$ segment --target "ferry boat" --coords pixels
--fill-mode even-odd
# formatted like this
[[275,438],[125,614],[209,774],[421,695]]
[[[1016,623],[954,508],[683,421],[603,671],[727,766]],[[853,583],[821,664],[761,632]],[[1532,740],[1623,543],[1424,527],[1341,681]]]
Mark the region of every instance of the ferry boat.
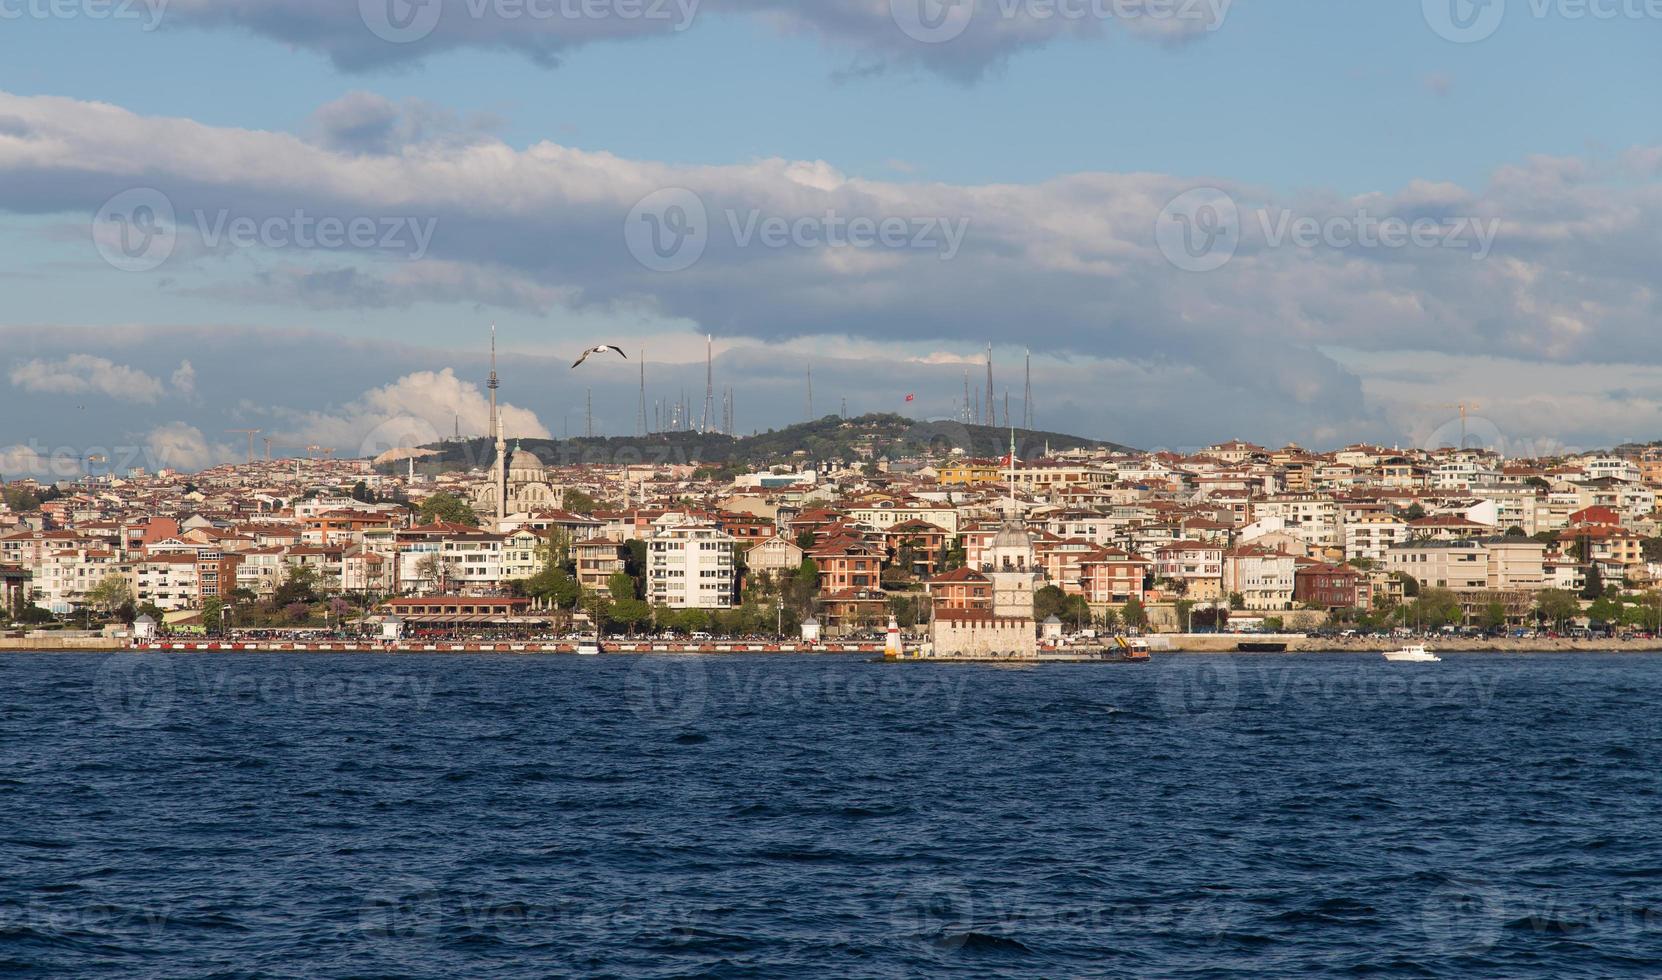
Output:
[[1440,662],[1441,658],[1433,653],[1423,644],[1411,644],[1395,651],[1388,651],[1383,654],[1386,660],[1394,662]]

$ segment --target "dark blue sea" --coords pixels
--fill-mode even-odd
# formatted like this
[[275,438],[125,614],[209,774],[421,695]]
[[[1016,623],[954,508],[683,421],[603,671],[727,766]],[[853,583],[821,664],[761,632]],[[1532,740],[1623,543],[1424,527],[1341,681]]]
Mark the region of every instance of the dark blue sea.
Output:
[[1447,655],[1440,665],[1390,665],[1372,656],[1168,657],[1149,666],[891,666],[853,658],[489,658],[121,655],[0,656],[0,974],[88,977],[810,977],[1651,976],[1662,975],[1662,657]]

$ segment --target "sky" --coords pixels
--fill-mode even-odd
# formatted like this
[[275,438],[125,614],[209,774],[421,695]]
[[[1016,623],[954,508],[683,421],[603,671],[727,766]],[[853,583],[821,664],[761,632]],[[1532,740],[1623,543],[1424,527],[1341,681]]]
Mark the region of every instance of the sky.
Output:
[[[91,454],[188,469],[242,457],[251,427],[282,446],[326,445],[345,455],[485,427],[490,325],[497,324],[510,436],[581,435],[590,398],[598,434],[633,434],[643,354],[650,402],[703,401],[706,336],[741,432],[781,427],[807,417],[806,374],[814,370],[814,413],[890,411],[937,419],[960,413],[966,371],[980,392],[993,345],[996,401],[1022,420],[1023,362],[1031,351],[1036,425],[1146,448],[1190,449],[1237,436],[1270,445],[1433,445],[1466,423],[1503,452],[1552,452],[1662,437],[1658,289],[1662,284],[1661,4],[1635,0],[1429,0],[1366,4],[1303,0],[0,0],[0,477],[54,469]],[[618,343],[631,357],[569,364],[594,343]]]

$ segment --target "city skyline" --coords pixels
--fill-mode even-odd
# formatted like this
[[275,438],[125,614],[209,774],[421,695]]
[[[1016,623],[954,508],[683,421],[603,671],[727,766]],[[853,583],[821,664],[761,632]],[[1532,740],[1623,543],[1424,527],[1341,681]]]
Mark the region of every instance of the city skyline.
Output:
[[[12,473],[28,444],[180,446],[204,463],[238,458],[234,428],[259,428],[298,444],[352,444],[409,410],[442,435],[482,402],[481,333],[500,321],[527,432],[581,431],[590,386],[599,431],[628,434],[640,416],[637,377],[617,366],[573,384],[554,368],[599,335],[648,354],[654,402],[702,392],[702,340],[713,333],[721,389],[733,388],[739,430],[777,428],[804,415],[797,361],[814,364],[821,406],[950,417],[961,411],[962,374],[994,343],[1003,385],[1022,390],[1016,361],[1032,347],[1040,426],[1138,446],[1199,446],[1231,434],[1275,444],[1422,443],[1470,402],[1511,442],[1590,449],[1662,433],[1654,347],[1662,125],[1630,104],[1631,74],[1662,71],[1635,53],[1657,26],[1638,11],[1577,19],[1552,4],[1519,7],[1465,35],[1425,9],[1345,11],[1218,4],[1077,4],[1048,20],[1023,3],[990,5],[951,38],[919,37],[904,2],[882,17],[860,4],[715,3],[661,8],[689,20],[543,18],[528,27],[501,4],[434,5],[445,17],[388,41],[375,6],[175,2],[101,20],[46,12],[17,22],[40,42],[16,53],[0,87],[0,249],[8,267],[0,340],[0,412],[29,425],[0,435],[0,460]],[[153,72],[112,76],[125,50],[152,51]],[[1266,65],[1301,64],[1324,84],[1289,86]],[[1344,39],[1366,35],[1378,59],[1346,62]],[[1273,89],[1276,117],[1233,110]],[[1408,127],[1439,146],[1430,157],[1394,134]],[[1133,100],[1100,98],[1152,77]],[[773,119],[764,137],[741,120]],[[1009,89],[1046,94],[1015,105]]]

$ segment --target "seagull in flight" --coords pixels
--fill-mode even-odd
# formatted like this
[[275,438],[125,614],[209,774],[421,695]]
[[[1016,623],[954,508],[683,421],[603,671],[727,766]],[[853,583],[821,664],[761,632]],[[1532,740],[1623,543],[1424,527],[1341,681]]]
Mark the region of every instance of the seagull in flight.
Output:
[[626,360],[628,359],[626,354],[621,348],[611,345],[602,345],[586,350],[572,366],[573,371],[579,367],[593,355],[609,353],[615,353]]

